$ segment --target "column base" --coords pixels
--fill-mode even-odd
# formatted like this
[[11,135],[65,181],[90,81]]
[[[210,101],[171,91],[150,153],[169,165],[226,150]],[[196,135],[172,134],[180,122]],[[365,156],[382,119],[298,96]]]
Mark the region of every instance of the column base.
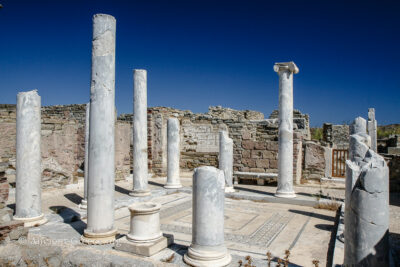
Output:
[[225,192],[228,193],[232,193],[236,192],[233,186],[231,187],[225,187]]
[[221,267],[226,266],[230,263],[232,259],[231,256],[226,249],[223,251],[200,250],[197,250],[191,247],[189,247],[188,251],[184,256],[184,261],[188,264],[192,266],[199,267]]
[[80,239],[81,242],[85,244],[92,245],[99,245],[113,243],[115,242],[117,232],[116,228],[110,231],[101,233],[93,233],[89,232],[85,229],[83,234]]
[[127,237],[123,237],[117,240],[116,239],[115,246],[114,246],[116,250],[127,252],[143,256],[149,257],[168,247],[169,241],[166,237],[162,236],[152,242],[143,243],[139,243],[130,241]]
[[128,194],[131,196],[136,197],[142,197],[151,195],[151,191],[148,189],[144,190],[134,190]]
[[156,235],[148,238],[146,238],[130,235],[129,232],[126,236],[127,240],[134,243],[141,244],[149,243],[154,242],[163,237],[162,232],[160,232]]
[[35,217],[25,218],[14,216],[13,215],[13,220],[18,221],[24,222],[24,227],[35,227],[44,224],[48,221],[46,217],[45,219],[43,212],[41,215]]
[[295,192],[294,191],[288,192],[284,192],[280,191],[282,192],[277,191],[275,194],[275,197],[286,198],[295,198],[296,196]]
[[164,185],[164,188],[169,189],[173,189],[182,188],[182,184],[181,184],[168,183]]
[[79,205],[79,208],[85,210],[87,209],[87,200],[85,200],[83,199]]

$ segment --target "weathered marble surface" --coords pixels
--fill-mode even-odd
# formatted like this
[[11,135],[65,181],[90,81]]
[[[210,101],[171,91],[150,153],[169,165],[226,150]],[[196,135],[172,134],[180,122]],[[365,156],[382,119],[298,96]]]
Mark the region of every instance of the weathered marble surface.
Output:
[[345,225],[345,266],[389,266],[389,246],[388,239],[389,217],[389,173],[388,168],[383,158],[377,154],[365,144],[367,137],[363,134],[356,134],[350,136],[350,143],[357,143],[351,146],[351,159],[346,161],[346,172]]
[[90,102],[86,104],[85,125],[85,149],[84,170],[84,196],[81,202],[80,207],[82,209],[87,209],[87,205],[88,185],[88,172],[89,166],[88,168],[89,160],[89,133],[90,113]]
[[160,230],[160,218],[159,214],[161,207],[161,205],[157,203],[147,202],[140,202],[132,204],[128,208],[131,215],[130,226],[130,230],[127,235],[127,239],[136,242],[151,242],[156,240],[162,237],[162,233]]
[[233,185],[233,141],[228,135],[227,131],[220,131],[219,134],[219,169],[223,171],[224,172],[225,182],[225,191],[228,192],[234,192]]
[[231,257],[227,250],[224,241],[224,184],[225,184],[223,171],[215,168],[206,166],[194,169],[193,180],[193,197],[192,242],[187,253],[184,257],[185,262],[193,266],[227,266],[231,261]]
[[274,66],[274,71],[278,73],[279,77],[279,128],[278,171],[278,187],[275,195],[278,197],[285,197],[290,198],[296,196],[293,187],[293,74],[297,74],[299,70],[294,62],[285,62],[283,63],[276,63]]
[[89,243],[94,240],[104,243],[114,242],[116,231],[114,227],[114,193],[115,171],[115,63],[115,43],[116,21],[114,17],[104,14],[96,14],[93,18],[92,64],[89,134],[89,163],[87,211],[87,227],[82,238],[82,242]]
[[368,120],[367,124],[368,128],[368,133],[371,139],[371,149],[377,152],[377,122],[375,118],[375,109],[373,108],[369,108],[368,111]]
[[148,154],[147,131],[147,70],[136,69],[133,71],[134,87],[134,103],[133,126],[133,191],[130,195],[140,197],[149,195],[150,191],[148,188]]
[[181,188],[182,186],[180,180],[180,130],[179,120],[176,118],[169,118],[167,122],[167,178],[167,182],[164,188]]
[[361,117],[357,117],[351,124],[349,129],[350,131],[350,135],[360,133],[367,133],[367,123],[365,119]]
[[16,128],[16,207],[14,219],[26,221],[39,220],[43,218],[43,214],[41,208],[41,98],[37,93],[36,89],[31,91],[18,93],[17,97]]

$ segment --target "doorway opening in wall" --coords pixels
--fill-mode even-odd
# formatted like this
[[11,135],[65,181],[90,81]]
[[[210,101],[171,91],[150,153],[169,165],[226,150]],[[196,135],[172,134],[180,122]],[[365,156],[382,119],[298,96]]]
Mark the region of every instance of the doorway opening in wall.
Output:
[[346,149],[333,149],[332,154],[332,177],[336,177],[345,178],[346,174],[346,165],[345,163],[348,158],[348,150]]

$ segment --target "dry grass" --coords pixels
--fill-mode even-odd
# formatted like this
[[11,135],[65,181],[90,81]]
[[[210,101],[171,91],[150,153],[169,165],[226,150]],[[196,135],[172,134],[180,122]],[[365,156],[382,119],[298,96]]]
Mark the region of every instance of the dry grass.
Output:
[[334,201],[331,201],[327,202],[321,202],[317,205],[314,207],[317,209],[323,209],[327,210],[336,211],[340,208],[341,204],[341,203]]

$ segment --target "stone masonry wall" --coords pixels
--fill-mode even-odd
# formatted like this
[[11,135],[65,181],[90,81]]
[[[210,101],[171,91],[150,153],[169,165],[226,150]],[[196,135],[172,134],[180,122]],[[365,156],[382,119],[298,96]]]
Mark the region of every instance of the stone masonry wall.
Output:
[[[207,113],[196,114],[192,112],[162,107],[148,108],[148,140],[149,170],[156,175],[165,175],[167,163],[167,136],[166,127],[168,118],[173,116],[179,118],[181,125],[181,160],[180,165],[183,170],[192,170],[197,167],[207,165],[218,167],[219,135],[219,130],[224,129],[229,130],[229,135],[234,141],[234,171],[269,172],[277,173],[278,143],[278,123],[276,110],[271,114],[271,118],[265,119],[262,113],[254,111],[241,111],[219,107],[211,107]],[[56,106],[42,107],[42,149],[43,187],[62,187],[83,177],[84,161],[84,154],[85,104],[79,105]],[[15,181],[15,122],[16,114],[15,105],[0,105],[0,159],[8,165],[5,175],[12,186]],[[124,179],[132,170],[132,114],[123,114],[118,117],[115,130],[116,138],[116,179]],[[295,181],[299,182],[302,175],[302,167],[303,157],[302,148],[303,140],[309,140],[309,117],[295,110],[294,115],[294,166]]]

